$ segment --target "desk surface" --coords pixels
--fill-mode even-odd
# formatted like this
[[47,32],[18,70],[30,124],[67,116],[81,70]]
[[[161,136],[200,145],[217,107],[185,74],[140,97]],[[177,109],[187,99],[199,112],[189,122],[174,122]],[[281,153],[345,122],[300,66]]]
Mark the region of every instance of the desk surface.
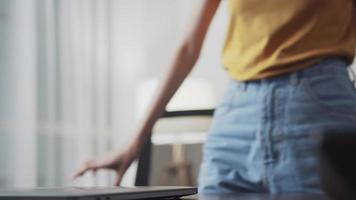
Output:
[[330,200],[330,199],[322,195],[301,194],[290,194],[278,195],[258,194],[225,194],[223,195],[198,195],[190,196],[182,198],[182,199],[187,200]]

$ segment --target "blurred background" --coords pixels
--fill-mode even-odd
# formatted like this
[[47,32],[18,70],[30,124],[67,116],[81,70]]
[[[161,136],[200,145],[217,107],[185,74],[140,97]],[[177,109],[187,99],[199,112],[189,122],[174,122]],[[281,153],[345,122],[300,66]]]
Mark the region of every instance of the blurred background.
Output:
[[[110,172],[99,172],[96,177],[89,174],[74,182],[70,180],[72,174],[82,161],[100,156],[114,149],[123,148],[131,139],[136,124],[145,109],[157,82],[168,68],[175,51],[183,37],[191,16],[195,14],[196,0],[76,0],[0,0],[0,187],[56,186],[79,185],[111,185],[114,178]],[[223,2],[211,27],[200,59],[189,79],[175,97],[168,110],[210,109],[214,107],[225,86],[227,79],[220,62],[220,57],[227,20],[225,4]],[[153,140],[161,146],[153,149],[155,164],[170,162],[172,148],[166,145],[171,143],[173,137],[169,136]],[[194,161],[192,172],[196,175],[200,160],[200,148],[203,137],[197,135],[195,143],[185,149],[183,153],[189,156],[185,159]],[[133,185],[135,177],[135,163],[124,178],[123,185]],[[152,185],[162,183],[162,176],[157,174],[156,179],[149,179]],[[183,137],[183,142],[192,137],[188,134]],[[154,173],[160,173],[158,167]]]
[[[0,187],[59,186],[79,185],[84,186],[111,185],[115,176],[109,172],[100,172],[94,177],[91,173],[73,182],[69,178],[82,161],[98,157],[114,149],[122,149],[132,140],[134,127],[146,109],[156,86],[171,62],[175,52],[181,41],[200,0],[30,0],[0,0]],[[179,121],[163,120],[154,128],[153,146],[151,160],[150,185],[195,185],[201,157],[201,148],[210,119],[206,117],[201,117],[194,120],[183,118]],[[200,59],[191,75],[168,106],[168,111],[181,111],[213,109],[223,92],[228,79],[221,65],[220,58],[227,22],[226,1],[222,1],[221,5],[209,30]],[[124,178],[123,185],[130,186],[135,184],[137,163],[134,163]],[[182,163],[177,168],[184,169],[182,174],[174,170],[175,162]]]

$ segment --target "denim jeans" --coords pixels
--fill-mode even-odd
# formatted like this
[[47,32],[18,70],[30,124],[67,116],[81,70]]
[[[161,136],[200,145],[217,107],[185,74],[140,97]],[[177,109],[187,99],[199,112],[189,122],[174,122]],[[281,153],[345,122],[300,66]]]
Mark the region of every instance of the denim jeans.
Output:
[[199,193],[207,193],[251,192],[284,193],[322,193],[318,164],[318,149],[324,133],[336,130],[356,130],[356,91],[348,75],[347,64],[342,59],[334,58],[328,58],[322,60],[306,69],[291,73],[261,80],[244,82],[231,81],[222,100],[216,109],[208,137],[203,149],[203,159],[199,176]]

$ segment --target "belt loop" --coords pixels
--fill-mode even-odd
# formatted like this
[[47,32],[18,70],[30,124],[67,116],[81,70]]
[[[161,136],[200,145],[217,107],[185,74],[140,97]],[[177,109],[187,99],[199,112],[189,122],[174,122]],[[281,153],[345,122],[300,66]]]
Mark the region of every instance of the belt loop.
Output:
[[299,82],[299,72],[297,71],[295,72],[293,72],[290,76],[290,83],[293,85],[297,85]]
[[242,84],[242,90],[245,92],[246,91],[248,82],[247,81],[243,81]]

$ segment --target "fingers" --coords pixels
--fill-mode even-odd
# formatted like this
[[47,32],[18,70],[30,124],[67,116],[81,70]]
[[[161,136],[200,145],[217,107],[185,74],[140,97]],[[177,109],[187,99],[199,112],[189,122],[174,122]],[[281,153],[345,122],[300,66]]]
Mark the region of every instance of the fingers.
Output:
[[120,184],[124,175],[126,170],[125,168],[122,168],[117,171],[117,175],[114,183],[115,186],[120,186]]
[[122,176],[121,175],[117,175],[116,180],[115,178],[114,186],[120,186],[121,180],[122,180]]
[[123,154],[117,155],[117,153],[113,154],[111,154],[100,159],[96,160],[91,160],[86,162],[76,171],[72,177],[72,179],[74,179],[84,174],[88,171],[92,171],[95,176],[96,171],[100,169],[108,169],[113,170],[115,171],[117,175],[115,179],[114,185],[115,185],[119,186],[121,182],[123,176],[126,171],[130,165],[133,159],[129,154]]
[[74,179],[78,177],[83,175],[84,174],[88,171],[91,170],[95,173],[97,169],[97,166],[95,161],[92,160],[84,162],[80,168],[76,171],[72,177],[72,179]]

